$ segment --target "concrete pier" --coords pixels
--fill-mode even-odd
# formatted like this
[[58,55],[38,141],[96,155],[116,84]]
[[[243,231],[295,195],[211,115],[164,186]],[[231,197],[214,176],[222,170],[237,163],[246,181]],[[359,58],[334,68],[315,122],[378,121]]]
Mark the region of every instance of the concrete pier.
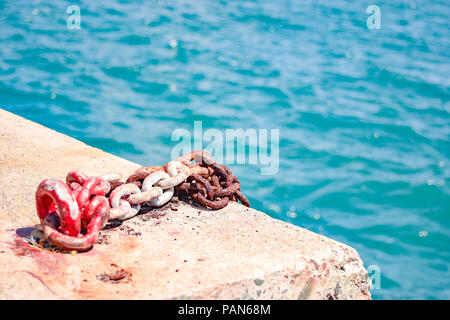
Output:
[[[370,299],[370,281],[357,252],[351,247],[301,228],[272,218],[262,212],[233,203],[217,212],[180,203],[163,210],[141,214],[112,229],[102,230],[99,243],[90,251],[73,255],[46,251],[30,245],[26,239],[39,221],[36,214],[34,197],[37,186],[44,178],[65,178],[68,171],[78,169],[90,175],[119,172],[127,176],[136,170],[140,165],[112,155],[42,126],[0,109],[0,299]],[[122,280],[114,281],[113,274],[127,274]]]

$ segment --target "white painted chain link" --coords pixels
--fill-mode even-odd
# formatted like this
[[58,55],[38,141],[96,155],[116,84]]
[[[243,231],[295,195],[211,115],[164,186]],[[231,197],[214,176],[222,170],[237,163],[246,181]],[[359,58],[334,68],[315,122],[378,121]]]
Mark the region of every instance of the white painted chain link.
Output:
[[[162,170],[156,171],[145,178],[142,184],[142,189],[132,183],[124,184],[119,186],[112,191],[109,199],[111,208],[110,213],[109,220],[117,219],[122,220],[127,220],[137,215],[141,208],[141,204],[145,202],[154,207],[160,207],[164,205],[172,199],[174,192],[174,187],[186,181],[190,173],[189,167],[179,161],[175,160],[169,162],[166,167],[167,173]],[[115,174],[102,175],[102,178],[108,181],[117,181],[121,179]],[[121,197],[128,196],[126,200]]]

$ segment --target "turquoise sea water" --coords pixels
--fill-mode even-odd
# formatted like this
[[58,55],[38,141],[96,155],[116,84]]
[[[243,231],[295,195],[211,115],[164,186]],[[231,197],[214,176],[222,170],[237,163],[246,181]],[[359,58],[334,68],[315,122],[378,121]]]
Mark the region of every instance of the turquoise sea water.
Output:
[[[0,1],[0,104],[3,108],[117,155],[145,165],[163,164],[169,159],[172,147],[171,134],[176,127],[191,130],[195,121],[202,121],[203,129],[255,128],[280,129],[280,170],[275,176],[261,176],[257,165],[231,165],[253,206],[273,216],[351,245],[357,249],[367,267],[381,272],[381,288],[371,291],[375,299],[409,298],[450,299],[450,54],[449,1],[343,1],[282,0],[234,1],[78,1]],[[66,26],[66,7],[77,3],[81,8],[81,30],[68,30]],[[375,3],[381,8],[381,29],[368,30],[366,7]]]

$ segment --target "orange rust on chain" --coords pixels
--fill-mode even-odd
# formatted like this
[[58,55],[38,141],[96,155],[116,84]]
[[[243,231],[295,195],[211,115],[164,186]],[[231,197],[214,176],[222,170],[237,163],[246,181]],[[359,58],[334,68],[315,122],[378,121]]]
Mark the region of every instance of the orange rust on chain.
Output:
[[165,172],[165,166],[162,167],[158,166],[149,166],[147,167],[141,167],[134,172],[126,181],[126,183],[133,183],[139,181],[142,185],[142,181],[148,176],[153,173],[157,171],[164,170]]
[[[250,203],[240,190],[240,181],[232,174],[230,169],[224,165],[219,165],[214,161],[209,153],[203,150],[194,151],[176,159],[191,167],[196,166],[196,168],[205,168],[206,170],[202,171],[203,174],[199,174],[195,171],[201,172],[198,169],[190,171],[190,175],[185,183],[181,184],[177,189],[177,195],[181,192],[181,196],[188,196],[196,202],[202,205],[215,210],[225,207],[230,201],[240,200],[243,205],[250,207]],[[196,162],[194,165],[189,165],[192,160]]]

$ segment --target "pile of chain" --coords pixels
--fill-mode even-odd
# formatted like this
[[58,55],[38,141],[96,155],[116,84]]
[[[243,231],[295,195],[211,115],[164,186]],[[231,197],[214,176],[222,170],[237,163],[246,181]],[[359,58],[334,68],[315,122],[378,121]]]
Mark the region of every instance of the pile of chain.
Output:
[[195,151],[176,160],[188,165],[193,160],[197,163],[191,166],[192,169],[197,168],[195,172],[191,173],[185,182],[177,187],[177,194],[179,199],[188,196],[194,201],[204,206],[217,210],[227,206],[230,200],[235,201],[239,200],[242,204],[248,207],[250,206],[248,199],[244,196],[240,190],[240,181],[231,172],[227,166],[217,164],[212,158],[210,154],[204,151]]
[[71,251],[84,251],[90,248],[97,242],[100,230],[106,225],[109,220],[125,220],[134,217],[140,210],[142,205],[153,207],[161,207],[171,200],[174,194],[215,210],[225,207],[231,201],[240,201],[244,205],[249,206],[249,200],[240,192],[240,184],[238,180],[226,166],[217,164],[208,152],[202,150],[192,152],[162,166],[141,167],[124,182],[120,181],[122,177],[120,174],[109,174],[98,177],[90,177],[80,172],[69,172],[65,182],[55,179],[47,179],[41,182],[36,192],[36,208],[41,223],[44,239],[60,249]]

